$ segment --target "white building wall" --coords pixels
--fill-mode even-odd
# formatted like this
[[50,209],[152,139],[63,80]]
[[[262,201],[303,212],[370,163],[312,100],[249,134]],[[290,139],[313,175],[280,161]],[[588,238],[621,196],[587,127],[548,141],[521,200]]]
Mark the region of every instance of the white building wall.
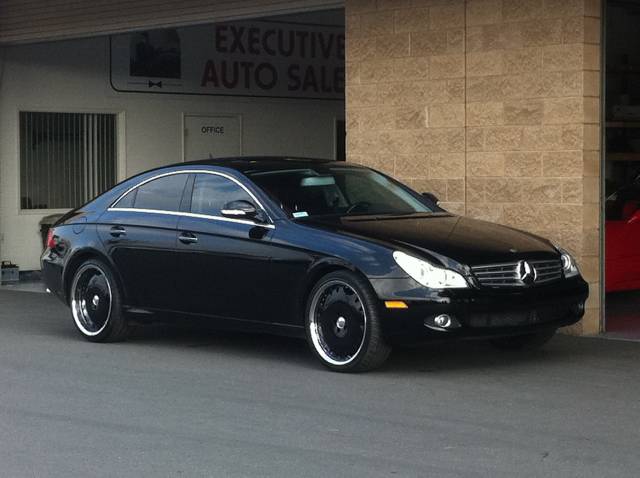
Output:
[[184,114],[234,114],[242,116],[244,155],[300,155],[332,159],[334,152],[334,119],[344,117],[344,103],[332,101],[288,100],[132,93],[117,93],[109,86],[108,37],[43,44],[7,47],[5,52],[4,71],[0,81],[0,259],[13,261],[24,270],[38,270],[41,247],[38,223],[43,217],[56,211],[21,211],[19,185],[19,111],[83,112],[114,112],[120,115],[120,179],[148,169],[182,160],[182,118]]

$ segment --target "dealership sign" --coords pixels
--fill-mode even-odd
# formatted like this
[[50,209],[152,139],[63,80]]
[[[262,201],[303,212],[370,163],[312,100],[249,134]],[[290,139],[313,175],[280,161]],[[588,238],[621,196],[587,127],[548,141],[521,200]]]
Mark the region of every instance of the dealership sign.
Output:
[[227,23],[175,29],[156,30],[113,36],[111,40],[111,84],[119,91],[303,98],[344,99],[345,70],[344,65],[345,39],[342,27],[308,25],[261,21]]

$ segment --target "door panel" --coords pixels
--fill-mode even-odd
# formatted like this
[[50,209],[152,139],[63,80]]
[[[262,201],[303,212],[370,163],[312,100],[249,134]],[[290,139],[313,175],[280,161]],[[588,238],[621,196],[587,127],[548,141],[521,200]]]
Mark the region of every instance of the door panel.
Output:
[[174,215],[150,214],[131,211],[107,211],[102,217],[98,229],[99,235],[117,269],[123,281],[128,305],[141,308],[171,310],[175,308],[177,264],[176,249],[178,217]]
[[181,217],[178,226],[178,232],[181,239],[178,243],[180,269],[179,280],[179,291],[181,298],[181,310],[194,314],[260,321],[270,321],[269,314],[265,313],[266,293],[269,277],[272,229],[247,224],[195,217]]

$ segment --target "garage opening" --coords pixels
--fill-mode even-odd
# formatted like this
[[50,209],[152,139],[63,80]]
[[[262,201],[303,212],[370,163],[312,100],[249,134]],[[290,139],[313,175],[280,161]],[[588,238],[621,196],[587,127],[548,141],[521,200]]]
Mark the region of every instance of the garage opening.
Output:
[[636,28],[640,19],[640,2],[624,0],[610,0],[606,3],[605,82],[605,189],[605,296],[606,331],[611,335],[625,338],[640,339],[640,34]]
[[0,225],[0,259],[16,265],[23,271],[38,271],[42,248],[41,221],[79,206],[124,179],[145,170],[178,162],[232,156],[285,156],[345,160],[345,51],[344,8],[302,11],[299,1],[296,13],[283,14],[283,8],[273,8],[273,14],[251,17],[245,14],[211,24],[194,18],[193,24],[163,25],[131,30],[114,27],[115,34],[8,46],[2,48],[0,123],[4,125],[0,146],[3,174],[0,180]]

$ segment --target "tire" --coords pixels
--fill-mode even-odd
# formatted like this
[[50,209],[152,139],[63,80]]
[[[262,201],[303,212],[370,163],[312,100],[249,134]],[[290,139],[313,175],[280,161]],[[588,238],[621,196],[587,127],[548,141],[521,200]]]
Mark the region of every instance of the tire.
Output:
[[308,343],[315,356],[329,369],[340,372],[363,372],[377,368],[385,362],[391,351],[391,347],[385,342],[382,331],[378,298],[366,279],[350,271],[334,271],[321,278],[310,292],[305,311],[305,328]]
[[69,294],[72,316],[77,329],[83,337],[92,342],[117,342],[125,339],[128,331],[128,325],[123,310],[121,292],[116,279],[110,267],[100,260],[96,259],[90,259],[83,263],[74,274]]
[[517,351],[518,350],[535,350],[541,348],[555,336],[557,328],[552,329],[530,334],[520,335],[493,339],[489,341],[491,345],[498,349],[503,350]]

